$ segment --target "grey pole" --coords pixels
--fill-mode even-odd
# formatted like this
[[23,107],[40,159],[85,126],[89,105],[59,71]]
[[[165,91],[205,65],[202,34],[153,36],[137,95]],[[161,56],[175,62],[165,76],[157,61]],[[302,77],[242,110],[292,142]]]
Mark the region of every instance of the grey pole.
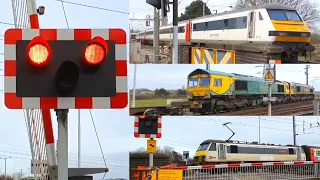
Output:
[[136,89],[136,72],[137,66],[138,65],[134,64],[134,72],[133,87],[133,94],[131,107],[135,108],[133,107],[135,107],[135,103]]
[[66,109],[57,109],[56,112],[58,124],[58,158],[57,156],[58,162],[58,179],[61,180],[67,180],[68,178],[68,110]]
[[81,123],[80,121],[81,117],[80,112],[80,108],[78,111],[78,168],[82,167],[81,166]]
[[[272,91],[271,86],[272,88],[272,83],[269,83],[268,86],[268,116],[271,116],[271,96],[272,92],[270,91]],[[269,63],[268,67],[270,71],[271,68],[271,65]]]
[[[149,167],[152,168],[153,166],[153,153],[149,153]],[[153,140],[153,138],[150,138],[150,140]]]
[[179,49],[178,44],[178,0],[173,0],[173,59],[172,64],[178,64],[178,47]]
[[295,116],[293,116],[293,142],[295,146],[296,144],[296,127]]
[[159,64],[159,20],[160,22],[159,17],[159,10],[156,8],[154,8],[154,47],[153,60],[154,64]]

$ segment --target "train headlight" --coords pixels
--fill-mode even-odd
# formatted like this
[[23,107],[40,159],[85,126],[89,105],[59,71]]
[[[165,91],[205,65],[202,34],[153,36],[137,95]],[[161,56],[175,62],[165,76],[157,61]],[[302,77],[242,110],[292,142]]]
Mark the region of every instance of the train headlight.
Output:
[[187,95],[188,99],[192,99],[193,97],[192,92],[187,92]]
[[309,37],[311,35],[308,33],[301,33],[301,37]]

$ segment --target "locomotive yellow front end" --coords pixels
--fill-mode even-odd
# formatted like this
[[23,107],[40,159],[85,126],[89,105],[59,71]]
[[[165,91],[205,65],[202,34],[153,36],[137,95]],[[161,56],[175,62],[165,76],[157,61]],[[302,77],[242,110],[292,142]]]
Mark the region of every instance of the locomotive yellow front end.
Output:
[[316,48],[310,44],[310,31],[306,24],[295,9],[267,9],[270,19],[274,28],[269,31],[269,37],[275,37],[274,44],[283,48],[284,50],[282,55],[282,59],[288,63],[293,63],[298,61],[298,57],[300,54],[307,57],[307,52],[312,53]]

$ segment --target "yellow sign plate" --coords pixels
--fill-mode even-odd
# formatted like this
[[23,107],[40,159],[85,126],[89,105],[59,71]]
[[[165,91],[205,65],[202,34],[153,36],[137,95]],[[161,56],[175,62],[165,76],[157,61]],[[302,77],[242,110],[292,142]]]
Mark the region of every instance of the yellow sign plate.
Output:
[[183,170],[170,170],[160,169],[157,175],[154,171],[152,174],[153,174],[152,176],[152,180],[182,180],[183,174]]
[[271,72],[269,71],[271,70],[268,70],[265,76],[265,79],[273,79],[273,76]]
[[150,153],[155,153],[157,149],[156,144],[156,140],[150,140],[152,139],[148,140],[147,141],[147,152]]

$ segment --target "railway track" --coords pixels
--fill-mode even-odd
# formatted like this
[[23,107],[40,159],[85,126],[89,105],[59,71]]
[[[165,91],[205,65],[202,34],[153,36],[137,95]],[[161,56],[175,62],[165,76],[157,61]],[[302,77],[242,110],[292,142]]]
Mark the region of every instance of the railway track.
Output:
[[[168,115],[175,116],[173,115],[184,116],[202,116],[198,113],[190,113],[188,104],[181,104],[176,106],[169,106],[147,107],[140,107],[130,108],[129,112],[131,116],[138,115],[142,115],[146,111],[153,113],[151,114],[164,115],[162,116]],[[303,102],[298,102],[285,104],[275,105],[272,106],[272,113],[271,111],[272,116],[296,116],[309,114],[313,114],[314,108],[313,101],[305,101]],[[206,116],[264,116],[268,115],[268,107],[249,107],[245,109],[241,109],[233,110],[228,112],[222,111],[214,113],[208,114]]]
[[[314,106],[312,101],[306,101],[304,102],[300,102],[285,104],[277,105],[273,105],[272,108],[271,115],[274,116],[295,116],[313,113],[314,109]],[[229,112],[222,112],[217,114],[213,114],[211,115],[231,116],[244,116],[242,115],[251,116],[264,116],[268,115],[268,107],[258,107],[260,108],[256,108],[241,110]]]

